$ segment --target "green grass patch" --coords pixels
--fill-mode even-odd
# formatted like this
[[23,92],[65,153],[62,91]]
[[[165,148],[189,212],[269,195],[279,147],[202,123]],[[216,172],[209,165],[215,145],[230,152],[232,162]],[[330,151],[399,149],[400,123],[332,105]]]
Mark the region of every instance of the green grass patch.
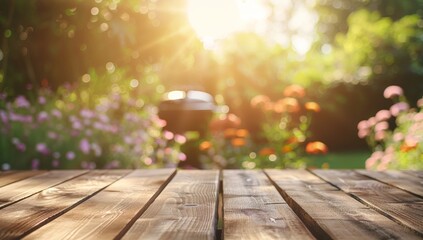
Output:
[[325,155],[312,155],[308,156],[308,166],[312,168],[324,168],[328,167],[331,169],[361,169],[365,168],[365,161],[371,154],[371,152],[365,151],[354,151],[352,152],[339,152],[329,153]]

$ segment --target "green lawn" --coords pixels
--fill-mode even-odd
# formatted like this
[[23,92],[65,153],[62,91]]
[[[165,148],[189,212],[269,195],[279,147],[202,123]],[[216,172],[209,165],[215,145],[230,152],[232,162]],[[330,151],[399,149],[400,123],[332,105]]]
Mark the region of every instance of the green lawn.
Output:
[[365,151],[356,151],[352,152],[341,152],[329,153],[325,155],[313,155],[308,157],[309,161],[308,166],[313,167],[319,168],[323,168],[325,163],[329,164],[329,169],[361,169],[365,168],[365,161],[371,154],[371,152]]

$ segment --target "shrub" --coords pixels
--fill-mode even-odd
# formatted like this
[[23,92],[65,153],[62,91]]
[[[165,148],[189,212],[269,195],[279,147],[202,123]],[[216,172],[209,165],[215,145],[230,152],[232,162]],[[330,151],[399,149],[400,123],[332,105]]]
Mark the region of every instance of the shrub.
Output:
[[60,90],[64,94],[54,94],[48,90],[41,91],[36,101],[30,102],[23,95],[6,101],[6,93],[1,93],[0,112],[0,165],[3,170],[14,169],[39,169],[82,168],[86,169],[101,168],[175,167],[179,160],[185,160],[184,155],[179,150],[180,145],[184,143],[185,137],[161,130],[166,123],[158,118],[156,107],[130,95],[114,92],[98,97],[86,105],[81,98],[81,92],[66,86]]
[[[366,168],[378,170],[395,169],[423,169],[423,145],[420,143],[423,142],[423,97],[417,103],[417,108],[411,108],[407,100],[403,94],[403,90],[398,86],[388,86],[384,92],[384,97],[388,99],[392,99],[394,103],[389,110],[385,109],[378,111],[375,116],[371,117],[367,120],[360,121],[358,124],[358,136],[365,139],[373,151],[373,153],[366,161]],[[390,126],[390,120],[395,120],[395,126]]]

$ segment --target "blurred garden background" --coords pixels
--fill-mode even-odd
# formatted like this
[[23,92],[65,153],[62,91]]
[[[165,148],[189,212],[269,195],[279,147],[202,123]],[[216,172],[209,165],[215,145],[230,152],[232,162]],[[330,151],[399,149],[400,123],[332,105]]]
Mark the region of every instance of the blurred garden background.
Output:
[[[19,169],[114,168],[149,168],[181,166],[185,168],[315,168],[423,169],[423,0],[138,0],[0,0],[0,166],[2,170]],[[210,121],[198,122],[208,130],[203,134],[196,132],[176,132],[166,128],[170,123],[159,117],[159,105],[167,92],[174,91],[203,91],[212,95],[215,107]],[[172,94],[173,100],[180,100],[185,96]],[[180,121],[176,116],[170,121]]]

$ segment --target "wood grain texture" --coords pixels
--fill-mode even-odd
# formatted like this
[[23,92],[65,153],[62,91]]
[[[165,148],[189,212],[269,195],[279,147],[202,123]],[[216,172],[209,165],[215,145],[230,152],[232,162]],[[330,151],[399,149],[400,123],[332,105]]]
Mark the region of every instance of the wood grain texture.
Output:
[[52,235],[57,239],[114,239],[135,216],[139,216],[147,205],[165,184],[170,178],[175,171],[174,169],[162,169],[158,170],[137,170],[119,180],[63,215],[43,227],[28,235],[25,239],[50,239]]
[[[398,239],[402,238],[407,239],[421,239],[419,235],[412,231],[405,228],[351,197],[344,192],[332,186],[321,179],[304,170],[265,170],[270,178],[277,186],[281,194],[291,207],[318,239]],[[313,188],[313,187],[296,189],[291,186],[292,181],[304,182],[304,186],[317,184],[320,189]]]
[[248,170],[223,170],[223,177],[224,224],[224,237],[226,240],[233,239],[237,240],[240,239],[315,239],[307,229],[281,196],[277,190],[262,171]]
[[87,171],[81,170],[75,170],[73,171],[52,171],[16,182],[10,184],[0,188],[0,209],[22,199],[45,189],[53,186],[70,179],[82,174]]
[[33,171],[16,171],[10,174],[5,174],[5,175],[0,177],[0,187],[19,181],[23,179],[38,175],[47,172],[45,171],[41,171],[35,170]]
[[417,195],[423,198],[423,179],[420,178],[414,175],[405,173],[400,171],[392,170],[381,172],[362,170],[357,170],[357,172],[363,175],[370,177],[379,181],[396,187],[412,193]]
[[327,181],[335,185],[347,193],[352,195],[361,201],[383,213],[398,222],[414,230],[423,236],[423,199],[410,193],[394,187],[369,178],[351,170],[338,171],[334,170],[313,170],[314,173]]
[[216,211],[218,194],[219,176],[219,172],[212,170],[180,170],[162,192],[143,214],[140,218],[136,220],[129,230],[122,239],[204,239],[214,239],[216,229]]
[[109,170],[111,171],[98,170],[78,177],[51,188],[46,189],[40,192],[14,204],[6,207],[0,210],[0,239],[13,239],[20,238],[30,232],[55,218],[63,212],[68,210],[93,194],[102,189],[123,176],[128,173],[128,170]]

